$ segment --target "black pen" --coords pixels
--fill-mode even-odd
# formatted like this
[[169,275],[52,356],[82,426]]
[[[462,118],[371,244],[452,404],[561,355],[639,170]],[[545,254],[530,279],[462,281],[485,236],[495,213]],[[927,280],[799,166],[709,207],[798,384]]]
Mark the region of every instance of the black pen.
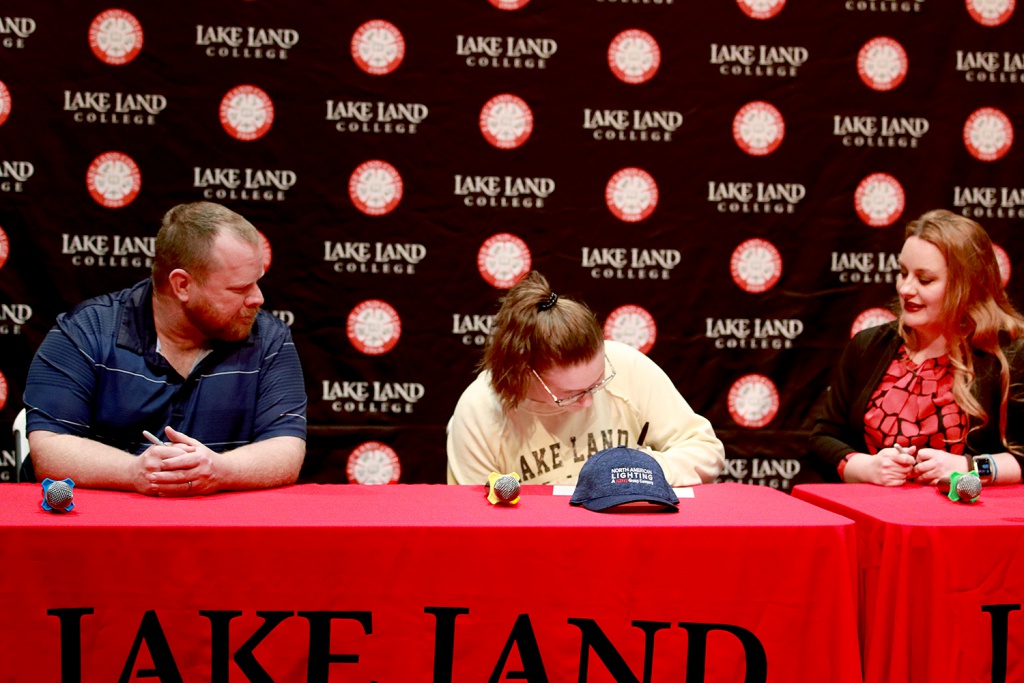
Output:
[[649,422],[645,422],[645,423],[640,432],[638,439],[638,446],[642,448],[649,426]]

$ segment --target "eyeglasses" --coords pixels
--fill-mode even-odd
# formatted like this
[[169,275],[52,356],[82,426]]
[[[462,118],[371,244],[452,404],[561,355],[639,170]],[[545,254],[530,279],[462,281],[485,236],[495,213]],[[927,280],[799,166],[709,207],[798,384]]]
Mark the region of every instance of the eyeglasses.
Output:
[[613,380],[617,373],[606,355],[605,361],[611,373],[589,388],[581,392],[565,398],[558,399],[536,371],[530,367],[531,371],[543,387],[551,397],[557,406],[562,407],[574,404],[584,397],[602,390]]

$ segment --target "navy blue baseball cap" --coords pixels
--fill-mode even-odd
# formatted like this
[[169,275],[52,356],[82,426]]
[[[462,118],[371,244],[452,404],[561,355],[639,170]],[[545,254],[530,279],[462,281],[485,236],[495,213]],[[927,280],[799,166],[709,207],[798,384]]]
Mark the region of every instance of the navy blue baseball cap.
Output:
[[594,455],[581,468],[575,489],[570,501],[571,505],[580,505],[592,511],[603,511],[616,506],[632,503],[646,503],[662,507],[666,512],[678,512],[678,497],[668,483],[658,462],[650,454],[623,446],[604,450]]

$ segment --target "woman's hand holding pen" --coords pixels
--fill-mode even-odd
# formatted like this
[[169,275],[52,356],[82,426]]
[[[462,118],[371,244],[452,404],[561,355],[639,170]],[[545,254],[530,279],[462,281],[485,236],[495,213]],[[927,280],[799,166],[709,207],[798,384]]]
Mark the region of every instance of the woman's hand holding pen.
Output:
[[913,481],[916,451],[916,447],[912,446],[906,447],[897,444],[891,447],[883,448],[873,455],[858,453],[851,458],[846,468],[846,481],[856,482],[861,481],[886,486],[900,486],[909,481]]

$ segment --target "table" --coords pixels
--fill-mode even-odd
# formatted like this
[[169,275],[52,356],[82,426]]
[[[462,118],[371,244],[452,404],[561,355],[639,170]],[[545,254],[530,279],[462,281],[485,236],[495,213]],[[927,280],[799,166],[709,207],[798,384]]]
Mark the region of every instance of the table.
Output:
[[109,681],[159,678],[163,681],[335,681],[437,683],[525,679],[531,681],[770,682],[861,681],[856,615],[856,542],[853,522],[771,489],[738,484],[702,485],[677,513],[596,513],[572,506],[549,487],[525,487],[517,507],[488,505],[483,487],[306,485],[188,499],[157,499],[129,493],[77,490],[74,511],[62,515],[42,511],[38,484],[0,485],[0,555],[5,579],[0,590],[0,670],[14,682]]
[[954,503],[934,488],[909,484],[895,489],[866,484],[810,484],[794,487],[793,496],[857,521],[859,564],[862,572],[861,615],[865,683],[993,681],[1024,681],[1024,548],[1024,486],[988,487],[975,504]]

